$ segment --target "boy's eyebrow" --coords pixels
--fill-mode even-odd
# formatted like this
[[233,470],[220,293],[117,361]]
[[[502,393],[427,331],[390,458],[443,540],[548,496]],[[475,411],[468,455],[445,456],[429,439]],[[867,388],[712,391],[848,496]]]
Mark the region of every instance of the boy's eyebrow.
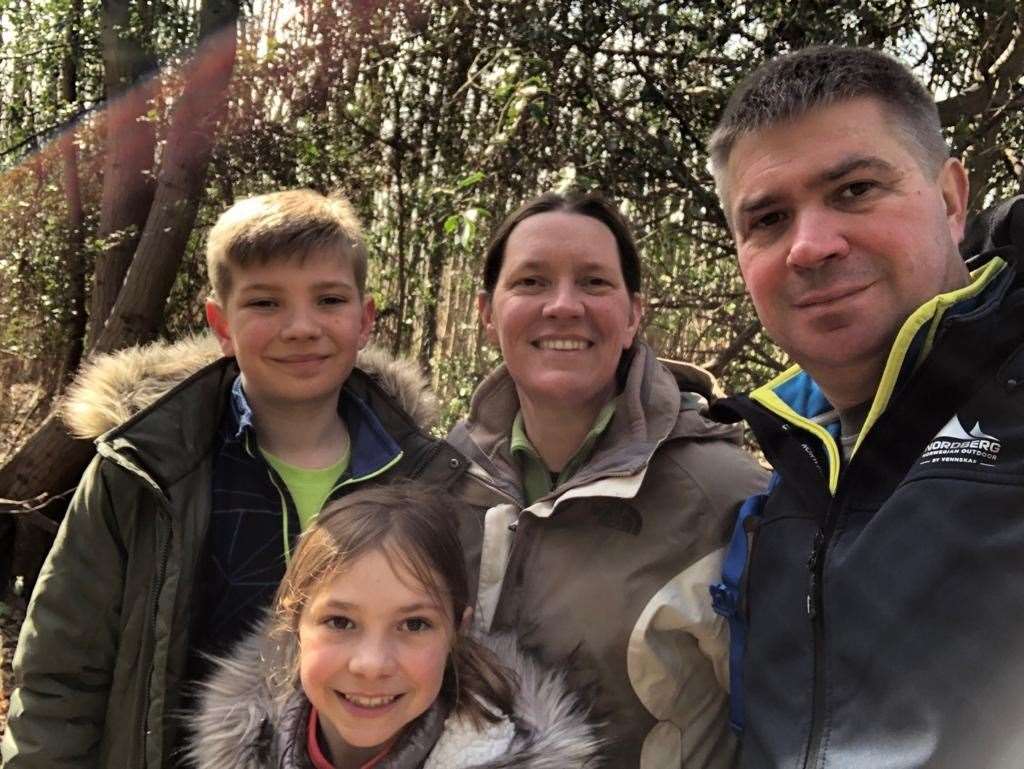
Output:
[[[332,280],[330,281],[323,281],[312,284],[311,288],[318,291],[325,290],[342,288],[349,289],[355,289],[354,283],[344,280]],[[242,292],[246,291],[267,292],[281,290],[282,287],[278,284],[268,283],[253,283],[240,285],[238,290]]]

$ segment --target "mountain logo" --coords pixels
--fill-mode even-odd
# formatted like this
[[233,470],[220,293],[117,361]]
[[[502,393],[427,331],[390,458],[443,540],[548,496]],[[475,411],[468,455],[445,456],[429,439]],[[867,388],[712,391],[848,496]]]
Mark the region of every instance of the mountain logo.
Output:
[[985,433],[977,420],[970,431],[965,429],[958,416],[954,414],[950,420],[942,427],[926,448],[920,459],[920,464],[948,463],[993,466],[998,458],[1002,442],[996,437]]

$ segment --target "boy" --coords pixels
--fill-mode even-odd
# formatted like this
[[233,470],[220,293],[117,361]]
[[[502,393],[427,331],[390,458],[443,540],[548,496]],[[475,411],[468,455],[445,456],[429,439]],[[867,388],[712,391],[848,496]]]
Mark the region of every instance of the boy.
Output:
[[3,746],[4,765],[10,769],[166,767],[180,737],[181,685],[203,675],[205,654],[225,652],[259,616],[283,574],[294,537],[327,501],[370,479],[414,477],[448,485],[465,465],[454,451],[424,434],[407,411],[423,415],[423,383],[400,364],[386,360],[378,378],[355,367],[357,353],[368,341],[374,317],[373,299],[365,295],[366,253],[355,216],[346,201],[296,189],[243,200],[224,213],[209,234],[206,259],[213,290],[206,316],[225,357],[200,369],[125,421],[150,389],[165,390],[206,355],[197,341],[119,353],[94,363],[71,395],[67,420],[78,433],[103,434],[38,581],[15,659],[17,683]]

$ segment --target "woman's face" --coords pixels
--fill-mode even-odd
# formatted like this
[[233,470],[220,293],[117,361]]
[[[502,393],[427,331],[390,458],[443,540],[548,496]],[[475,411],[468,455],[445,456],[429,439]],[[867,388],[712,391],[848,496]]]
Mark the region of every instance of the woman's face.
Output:
[[632,344],[641,318],[640,297],[630,294],[625,285],[616,240],[611,230],[596,218],[565,212],[546,212],[529,217],[514,228],[507,241],[502,267],[492,295],[480,294],[479,309],[488,338],[499,346],[523,405],[549,411],[553,408],[569,410],[598,409],[615,393],[615,372],[623,351]]
[[377,549],[357,557],[342,573],[321,587],[303,610],[299,620],[300,678],[304,691],[316,710],[334,764],[344,766],[366,755],[366,749],[378,749],[429,708],[439,695],[454,634],[451,606],[442,606],[409,570]]

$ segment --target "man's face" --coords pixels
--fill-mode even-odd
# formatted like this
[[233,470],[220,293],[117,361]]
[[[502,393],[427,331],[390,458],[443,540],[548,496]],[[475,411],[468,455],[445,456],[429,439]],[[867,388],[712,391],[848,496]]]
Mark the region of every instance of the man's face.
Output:
[[829,385],[853,377],[867,380],[868,391],[847,406],[870,397],[900,326],[915,309],[935,295],[965,285],[969,277],[956,247],[962,237],[967,188],[965,173],[958,161],[949,160],[934,179],[922,169],[892,116],[873,98],[857,98],[811,111],[798,118],[741,137],[734,146],[726,169],[730,211],[741,271],[760,318],[769,335],[831,395]]

